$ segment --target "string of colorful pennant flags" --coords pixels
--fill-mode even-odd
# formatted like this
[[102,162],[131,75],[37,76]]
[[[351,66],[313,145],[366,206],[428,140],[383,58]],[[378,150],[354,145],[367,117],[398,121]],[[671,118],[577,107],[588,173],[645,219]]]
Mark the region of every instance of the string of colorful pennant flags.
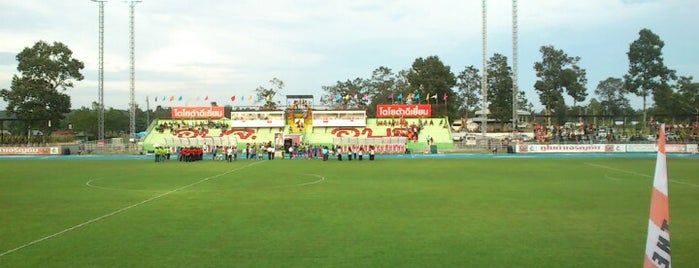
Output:
[[[429,103],[431,99],[437,101],[439,100],[439,94],[433,94],[427,93],[423,99],[420,93],[408,93],[405,97],[403,93],[394,94],[390,92],[386,99],[395,102],[395,101],[408,103],[413,102],[420,102],[424,100],[425,102]],[[210,99],[208,95],[200,96],[191,96],[187,97],[180,95],[179,96],[173,95],[160,97],[158,96],[153,97],[153,102],[159,103],[168,102],[184,102],[186,103],[206,101],[207,103]],[[228,99],[232,102],[259,102],[264,100],[268,102],[272,100],[272,95],[265,96],[255,95],[233,95]],[[345,95],[337,94],[333,96],[329,95],[322,97],[337,102],[348,101],[352,99],[356,100],[369,101],[369,95],[365,93],[361,95],[357,94],[352,95],[348,94]],[[446,102],[449,96],[445,93],[442,96],[441,100]]]
[[[421,101],[421,93],[408,93],[404,99],[403,93],[393,94],[395,93],[390,93],[387,97],[388,100],[395,101]],[[344,100],[347,101],[351,99],[359,99],[358,93],[353,96],[348,94],[343,96],[341,94],[337,94],[333,97],[335,102],[340,102]],[[432,95],[429,93],[427,93],[424,99],[427,103],[432,99],[437,100],[439,94],[436,93]],[[360,100],[366,101],[370,100],[368,94],[363,94]],[[442,96],[442,101],[447,101],[448,96],[445,92]]]
[[[170,96],[164,96],[160,97],[156,96],[152,98],[154,102],[187,102],[198,101],[196,102],[205,101],[209,101],[209,95],[201,96],[195,96],[185,97],[181,95],[178,96],[172,95]],[[271,101],[272,97],[273,96],[269,95],[264,97],[255,95],[233,95],[229,98],[231,102],[256,101],[263,101],[261,100]]]

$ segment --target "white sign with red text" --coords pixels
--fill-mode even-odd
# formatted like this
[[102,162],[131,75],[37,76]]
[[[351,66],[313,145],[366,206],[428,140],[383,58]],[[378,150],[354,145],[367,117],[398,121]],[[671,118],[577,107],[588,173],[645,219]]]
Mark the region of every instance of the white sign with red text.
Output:
[[284,120],[276,119],[270,119],[268,120],[231,120],[230,123],[231,127],[283,127],[286,125],[285,124]]
[[224,107],[214,106],[209,106],[205,107],[171,107],[171,118],[195,118],[199,119],[212,118],[221,119],[219,118],[224,118]]
[[628,143],[626,152],[656,152],[656,145],[653,143],[649,143],[651,144],[629,144]]
[[[649,144],[520,144],[515,147],[517,153],[626,153],[646,153],[657,152],[656,144],[651,143]],[[666,144],[665,148],[667,153],[698,153],[699,147],[697,144]]]
[[340,127],[344,126],[351,127],[361,127],[366,126],[366,122],[364,120],[360,119],[340,119],[318,118],[312,120],[312,124],[317,127]]
[[0,155],[40,155],[59,154],[60,152],[59,147],[0,147]]
[[602,152],[624,152],[625,150],[624,145],[616,144],[522,144],[517,146],[517,153],[588,153],[593,152],[597,153]]
[[406,104],[388,105],[378,104],[376,110],[376,116],[379,117],[431,117],[431,105],[427,104],[414,104],[416,105]]

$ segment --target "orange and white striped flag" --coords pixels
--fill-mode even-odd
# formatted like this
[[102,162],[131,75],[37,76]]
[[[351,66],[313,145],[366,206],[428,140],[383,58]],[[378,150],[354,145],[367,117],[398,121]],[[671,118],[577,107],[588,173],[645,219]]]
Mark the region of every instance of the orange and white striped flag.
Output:
[[665,143],[665,124],[661,124],[659,128],[659,133],[657,145],[657,157],[651,197],[650,210],[644,262],[644,267],[663,267],[667,268],[671,267],[670,234],[669,225],[668,186]]

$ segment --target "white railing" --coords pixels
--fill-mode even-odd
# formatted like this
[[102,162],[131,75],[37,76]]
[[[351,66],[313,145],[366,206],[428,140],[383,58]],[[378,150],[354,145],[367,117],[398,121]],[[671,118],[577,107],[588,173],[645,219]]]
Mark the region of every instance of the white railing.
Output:
[[212,146],[230,146],[237,145],[237,139],[233,137],[227,136],[222,137],[188,138],[181,138],[173,137],[163,138],[163,144],[158,144],[160,145],[172,147],[175,146],[201,146],[205,145]]

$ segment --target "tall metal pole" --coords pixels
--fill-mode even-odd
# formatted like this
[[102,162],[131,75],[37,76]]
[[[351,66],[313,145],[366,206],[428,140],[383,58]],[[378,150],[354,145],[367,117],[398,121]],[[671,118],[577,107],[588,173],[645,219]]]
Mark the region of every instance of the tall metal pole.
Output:
[[146,127],[147,129],[150,125],[150,120],[149,115],[150,111],[149,104],[149,98],[147,95],[146,100]]
[[98,114],[98,141],[104,140],[104,132],[105,134],[104,125],[104,58],[104,4],[107,0],[92,0],[93,2],[97,2],[99,6],[99,42],[98,46],[99,50],[98,63],[98,108],[97,106]]
[[518,8],[517,4],[517,0],[513,0],[512,3],[512,50],[513,67],[512,78],[513,85],[512,92],[513,96],[512,103],[513,117],[512,121],[513,133],[513,139],[517,133],[518,109],[518,101],[517,97],[518,93],[518,16],[517,12]]
[[129,122],[130,138],[135,138],[135,105],[136,107],[135,98],[135,60],[134,53],[135,47],[135,43],[134,16],[134,12],[135,6],[139,1],[127,1],[129,4],[129,18],[130,32],[129,45],[130,53],[129,51],[130,61],[130,120]]
[[482,127],[481,132],[485,139],[487,132],[488,107],[487,102],[487,75],[488,75],[486,63],[487,34],[487,19],[486,4],[486,0],[482,0],[482,67],[482,77],[481,81],[482,99]]

